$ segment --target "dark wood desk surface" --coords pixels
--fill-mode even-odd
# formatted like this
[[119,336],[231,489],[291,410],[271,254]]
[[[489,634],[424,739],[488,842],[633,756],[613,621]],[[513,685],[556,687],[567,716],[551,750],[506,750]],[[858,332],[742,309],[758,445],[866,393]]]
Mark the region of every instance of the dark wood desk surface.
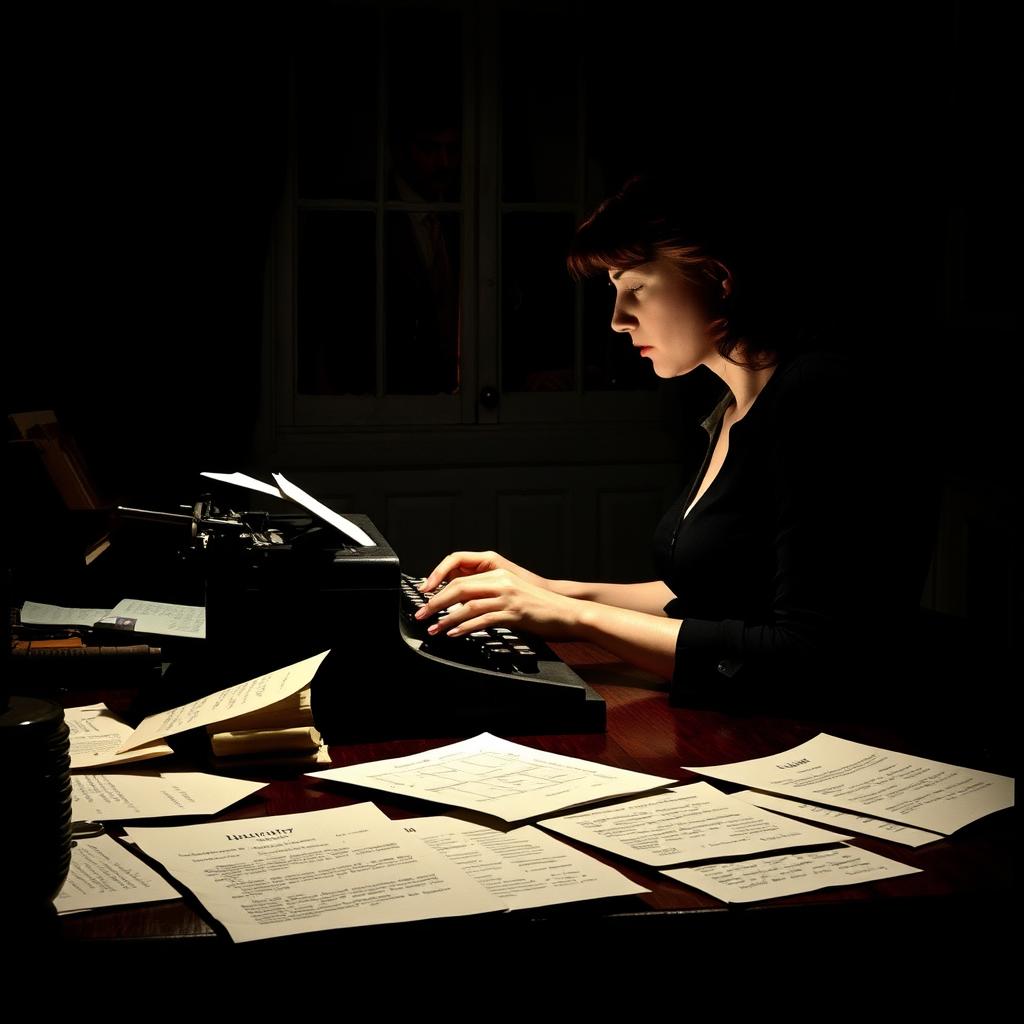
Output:
[[[487,917],[356,929],[243,945],[281,948],[284,943],[357,942],[362,950],[378,941],[391,948],[406,935],[422,941],[425,934],[501,937],[527,930],[531,936],[587,933],[655,946],[667,937],[734,939],[746,929],[785,930],[812,924],[819,935],[826,926],[847,932],[860,923],[885,921],[885,930],[913,929],[919,936],[955,921],[983,934],[1006,918],[1015,888],[1015,811],[994,814],[949,837],[917,849],[863,836],[855,837],[853,844],[923,869],[920,874],[741,906],[730,906],[641,866],[588,847],[579,846],[651,890],[648,894]],[[983,736],[949,727],[757,716],[735,717],[720,712],[669,707],[664,686],[585,645],[558,645],[561,656],[598,688],[608,705],[608,726],[606,734],[507,737],[527,745],[625,768],[693,781],[680,765],[716,764],[771,754],[805,741],[823,730],[848,738],[992,771],[1009,770]],[[166,943],[208,950],[233,946],[222,930],[190,896],[172,902],[66,916],[59,920],[60,937],[76,947]],[[238,819],[313,810],[372,800],[393,818],[446,813],[445,807],[307,778],[300,773],[274,777],[255,769],[231,774],[271,782],[264,790],[222,812],[219,819]],[[461,738],[399,741],[331,747],[335,766],[409,754]],[[103,697],[117,711],[119,694],[75,693],[69,703],[84,704]]]

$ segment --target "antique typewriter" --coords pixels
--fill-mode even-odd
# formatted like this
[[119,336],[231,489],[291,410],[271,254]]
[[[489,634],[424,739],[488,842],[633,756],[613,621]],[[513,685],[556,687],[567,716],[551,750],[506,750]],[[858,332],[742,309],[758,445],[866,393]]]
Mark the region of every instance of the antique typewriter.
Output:
[[604,731],[605,702],[540,639],[499,627],[460,637],[431,636],[413,614],[425,599],[418,589],[420,580],[402,572],[397,555],[365,514],[345,518],[364,539],[358,544],[315,515],[222,511],[206,495],[187,513],[157,513],[121,508],[121,515],[179,520],[189,526],[190,539],[181,552],[205,577],[207,635],[201,666],[210,675],[233,683],[331,649],[312,685],[313,716],[326,742],[467,734],[487,730],[508,735]]

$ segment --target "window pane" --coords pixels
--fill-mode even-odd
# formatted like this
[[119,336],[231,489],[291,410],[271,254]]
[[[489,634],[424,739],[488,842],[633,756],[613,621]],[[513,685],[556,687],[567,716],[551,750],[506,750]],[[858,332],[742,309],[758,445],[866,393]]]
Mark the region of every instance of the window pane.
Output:
[[378,19],[375,11],[348,6],[340,8],[318,7],[317,17],[305,21],[295,63],[299,195],[303,198],[372,199],[376,194],[378,42]]
[[501,27],[502,167],[502,195],[506,202],[541,201],[575,201],[577,190],[577,148],[578,30],[565,11],[550,3],[503,12]]
[[630,334],[613,331],[610,324],[614,308],[615,293],[605,272],[584,282],[583,367],[584,389],[593,391],[654,389],[657,381],[649,360],[642,359],[632,346]]
[[396,211],[386,214],[385,263],[386,392],[393,394],[455,393],[459,385],[460,315],[460,218],[458,214]]
[[571,391],[575,388],[574,358],[575,294],[573,284],[565,265],[565,257],[574,229],[573,217],[567,214],[507,213],[503,216],[501,249],[502,267],[501,318],[502,332],[502,388],[507,391]]
[[376,303],[375,216],[371,213],[324,211],[299,211],[297,312],[299,393],[310,394],[374,394],[376,389],[375,321]]
[[387,198],[411,202],[458,201],[461,195],[462,115],[462,56],[461,14],[396,9],[390,12],[388,24],[389,65],[388,82],[388,171]]

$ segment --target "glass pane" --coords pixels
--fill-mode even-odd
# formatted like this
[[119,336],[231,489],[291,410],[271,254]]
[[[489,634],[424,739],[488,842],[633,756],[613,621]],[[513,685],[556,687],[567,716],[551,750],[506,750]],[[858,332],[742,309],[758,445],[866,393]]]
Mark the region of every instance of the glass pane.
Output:
[[575,201],[577,190],[578,57],[577,29],[566,12],[550,2],[503,12],[501,27],[502,168],[502,193],[505,201]]
[[462,110],[462,70],[461,13],[396,9],[388,17],[389,64],[388,81],[388,199],[411,202],[458,201],[461,195]]
[[583,373],[584,389],[592,391],[655,389],[657,379],[648,360],[643,359],[632,346],[630,334],[611,330],[611,320],[614,309],[615,293],[606,274],[602,273],[584,282],[583,353],[584,360]]
[[299,211],[297,310],[298,391],[305,394],[374,394],[376,389],[376,301],[375,216],[371,213],[324,211]]
[[502,270],[501,312],[502,388],[506,391],[572,391],[575,386],[574,359],[575,293],[573,284],[565,265],[565,257],[575,224],[570,214],[506,213],[502,220],[501,264]]
[[460,315],[460,215],[429,212],[391,212],[385,218],[385,268],[386,392],[393,394],[454,393],[459,387]]
[[299,196],[303,198],[373,199],[376,194],[378,43],[378,17],[372,9],[358,9],[348,5],[343,8],[319,6],[315,15],[304,22],[295,60],[298,171]]

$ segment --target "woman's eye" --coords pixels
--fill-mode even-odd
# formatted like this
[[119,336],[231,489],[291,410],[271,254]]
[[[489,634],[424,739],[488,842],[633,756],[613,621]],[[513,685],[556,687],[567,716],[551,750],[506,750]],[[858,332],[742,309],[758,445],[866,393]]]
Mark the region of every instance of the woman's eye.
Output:
[[640,291],[645,285],[640,284],[629,288],[628,290],[633,293]]

